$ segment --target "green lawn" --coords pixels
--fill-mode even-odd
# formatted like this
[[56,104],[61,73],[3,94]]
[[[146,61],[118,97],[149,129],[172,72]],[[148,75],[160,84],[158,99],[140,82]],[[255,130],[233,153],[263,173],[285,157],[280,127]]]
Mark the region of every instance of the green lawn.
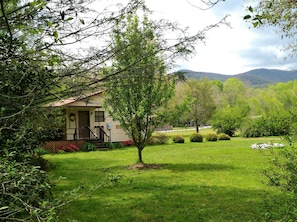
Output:
[[[187,140],[184,144],[174,144],[151,146],[146,147],[143,152],[143,158],[146,163],[156,164],[157,168],[139,170],[130,168],[137,161],[137,149],[132,147],[108,151],[98,151],[86,153],[70,153],[45,155],[46,159],[50,160],[57,167],[51,173],[51,177],[56,183],[54,194],[59,194],[64,191],[73,189],[79,186],[83,187],[79,198],[65,207],[61,212],[60,221],[65,221],[69,218],[75,221],[89,222],[100,221],[179,221],[262,221],[266,212],[266,203],[267,198],[277,197],[278,192],[262,183],[265,179],[261,172],[268,164],[271,154],[268,150],[264,151],[252,150],[249,146],[256,142],[278,142],[278,138],[267,138],[245,139],[239,137],[226,141],[191,143]],[[96,185],[100,187],[92,190]]]

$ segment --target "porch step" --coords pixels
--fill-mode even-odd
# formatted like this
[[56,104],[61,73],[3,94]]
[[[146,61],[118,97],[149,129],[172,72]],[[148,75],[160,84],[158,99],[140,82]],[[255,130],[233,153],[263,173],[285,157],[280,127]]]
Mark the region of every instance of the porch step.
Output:
[[90,140],[87,142],[94,144],[96,146],[97,150],[102,151],[108,150],[110,149],[106,147],[104,142],[103,142],[96,140]]

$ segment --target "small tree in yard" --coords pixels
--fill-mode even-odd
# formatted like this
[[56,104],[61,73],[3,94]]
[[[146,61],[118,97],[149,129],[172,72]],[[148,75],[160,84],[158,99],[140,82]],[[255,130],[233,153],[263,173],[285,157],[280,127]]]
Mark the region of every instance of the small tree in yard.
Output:
[[[107,91],[107,97],[105,101],[106,106],[112,117],[120,122],[123,128],[134,141],[135,145],[138,149],[138,162],[143,164],[142,152],[155,127],[162,123],[161,112],[160,108],[168,101],[173,94],[174,90],[174,83],[166,75],[166,68],[163,60],[158,53],[159,48],[153,24],[145,15],[143,21],[140,21],[139,17],[132,15],[128,15],[126,19],[118,23],[114,31],[113,39],[114,41],[113,47],[118,49],[119,53],[115,57],[114,61],[112,65],[113,72],[121,72],[118,76],[111,79],[106,83]],[[137,65],[130,67],[128,66],[136,61],[138,61]],[[127,69],[121,70],[123,66]]]
[[[106,88],[106,94],[105,105],[107,110],[114,119],[119,121],[122,127],[133,140],[138,150],[138,162],[143,164],[142,152],[156,126],[164,123],[167,115],[164,106],[173,95],[174,91],[175,79],[175,75],[166,75],[166,70],[172,68],[175,60],[183,57],[185,58],[194,51],[193,45],[198,41],[202,41],[206,31],[218,25],[218,24],[208,27],[194,35],[189,35],[186,31],[167,21],[162,20],[157,22],[148,19],[148,11],[144,7],[142,13],[142,20],[137,14],[137,12],[129,14],[125,17],[123,16],[116,23],[112,37],[111,50],[115,52],[111,69],[103,73],[104,85]],[[171,35],[171,40],[165,39],[165,35]]]

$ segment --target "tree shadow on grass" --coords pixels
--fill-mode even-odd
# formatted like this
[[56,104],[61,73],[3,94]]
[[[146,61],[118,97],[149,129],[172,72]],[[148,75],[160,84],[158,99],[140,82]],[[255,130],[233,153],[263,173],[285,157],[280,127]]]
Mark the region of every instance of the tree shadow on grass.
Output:
[[232,166],[223,164],[203,163],[197,164],[191,163],[177,164],[179,163],[174,164],[168,163],[170,164],[140,164],[130,165],[127,167],[128,169],[143,170],[163,170],[165,169],[177,172],[196,171],[221,171],[232,170],[235,168]]
[[264,190],[258,189],[250,189],[219,186],[195,185],[188,185],[160,184],[151,186],[149,181],[142,181],[141,183],[126,185],[124,184],[106,188],[99,191],[95,191],[89,198],[83,198],[78,200],[69,208],[70,212],[76,212],[75,219],[79,219],[84,218],[84,221],[112,221],[116,222],[127,221],[158,221],[160,222],[173,221],[181,222],[186,221],[246,221],[263,221],[266,208],[265,199],[268,194]]
[[162,164],[162,169],[166,169],[178,172],[193,171],[220,171],[231,170],[236,169],[232,166],[223,164],[205,163],[196,164],[192,163],[187,163],[183,164]]

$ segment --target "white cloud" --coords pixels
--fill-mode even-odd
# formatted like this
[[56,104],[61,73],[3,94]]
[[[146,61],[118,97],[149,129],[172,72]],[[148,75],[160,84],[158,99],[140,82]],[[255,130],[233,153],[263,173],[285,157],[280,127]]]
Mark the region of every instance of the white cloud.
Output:
[[232,27],[230,28],[224,26],[208,31],[206,44],[197,44],[196,49],[197,53],[193,58],[188,61],[179,61],[180,67],[196,71],[211,72],[216,72],[224,74],[238,74],[256,68],[271,68],[288,69],[288,67],[296,67],[293,60],[283,61],[286,53],[281,50],[283,44],[275,32],[269,29],[255,29],[249,24],[243,20],[243,16],[248,12],[245,11],[244,0],[229,0],[221,3],[209,10],[200,10],[187,3],[188,1],[192,4],[197,4],[200,0],[164,0],[160,1],[152,0],[147,0],[146,3],[155,13],[155,17],[168,19],[172,21],[178,21],[182,26],[187,26],[194,32],[202,29],[208,25],[213,24],[217,22],[226,15],[230,15],[228,19]]
[[[201,0],[146,0],[146,3],[150,9],[154,11],[153,18],[162,19],[167,19],[173,22],[177,22],[184,27],[188,27],[192,34],[203,29],[207,26],[217,23],[226,15],[230,15],[227,20],[231,23],[231,28],[224,26],[210,30],[207,34],[207,38],[205,44],[197,44],[195,48],[197,53],[188,61],[177,61],[180,68],[190,69],[194,71],[209,72],[215,72],[225,74],[237,74],[257,68],[296,69],[297,65],[294,59],[283,60],[287,53],[282,50],[284,41],[281,41],[278,35],[272,30],[267,28],[259,29],[254,29],[251,24],[244,21],[243,18],[246,13],[246,2],[250,4],[251,0],[227,0],[208,10],[201,10],[193,6],[198,4],[202,8]],[[129,0],[104,0],[110,5],[120,3],[126,4]],[[99,6],[104,3],[98,1]]]

